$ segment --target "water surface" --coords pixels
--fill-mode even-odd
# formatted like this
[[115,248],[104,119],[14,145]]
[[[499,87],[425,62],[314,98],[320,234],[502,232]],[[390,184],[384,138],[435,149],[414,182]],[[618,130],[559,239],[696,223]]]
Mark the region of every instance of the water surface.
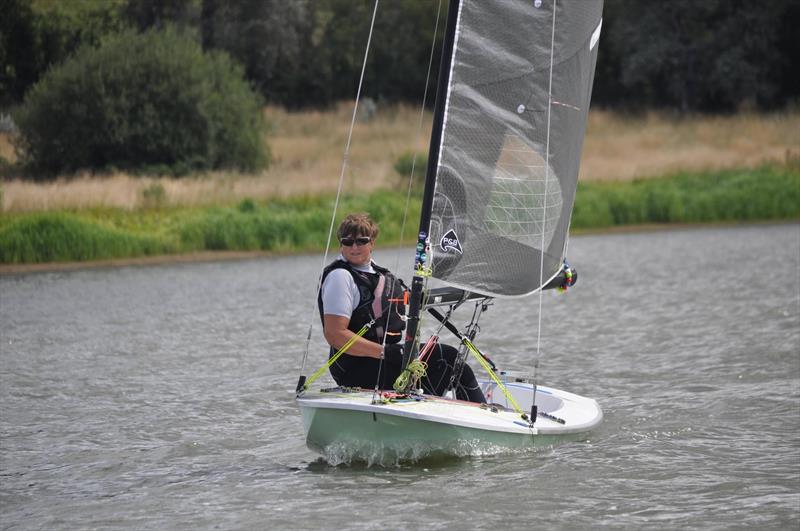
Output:
[[[332,465],[306,448],[293,394],[310,321],[315,324],[306,374],[323,362],[324,352],[314,314],[313,288],[323,257],[313,256],[0,276],[0,526],[4,529],[343,529],[650,528],[797,528],[800,517],[800,228],[794,224],[572,237],[569,260],[579,271],[579,283],[565,295],[545,293],[539,375],[541,382],[598,399],[605,412],[604,424],[586,440],[534,452],[386,466]],[[477,342],[501,367],[530,371],[535,357],[538,297],[496,303],[487,313]],[[411,265],[410,251],[380,251],[377,258],[385,265],[401,271]]]

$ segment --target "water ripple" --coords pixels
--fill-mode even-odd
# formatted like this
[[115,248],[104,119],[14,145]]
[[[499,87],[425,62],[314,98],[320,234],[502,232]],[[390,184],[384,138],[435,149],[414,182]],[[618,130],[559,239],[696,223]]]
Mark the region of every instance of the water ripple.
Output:
[[[578,237],[570,241],[571,261],[581,272],[580,284],[565,296],[546,294],[539,378],[548,384],[598,398],[605,412],[604,423],[586,441],[521,453],[466,452],[471,457],[347,465],[347,449],[326,459],[307,450],[293,392],[310,322],[316,327],[305,372],[323,362],[325,351],[314,316],[307,318],[320,256],[22,275],[0,278],[0,506],[6,529],[252,529],[387,528],[408,529],[649,528],[796,528],[800,507],[800,278],[788,274],[778,286],[763,270],[763,263],[780,263],[786,271],[800,271],[800,239],[797,225],[785,225]],[[529,372],[535,351],[536,304],[527,299],[497,302],[485,316],[478,342],[501,366]],[[388,250],[378,258],[393,265],[399,252]]]

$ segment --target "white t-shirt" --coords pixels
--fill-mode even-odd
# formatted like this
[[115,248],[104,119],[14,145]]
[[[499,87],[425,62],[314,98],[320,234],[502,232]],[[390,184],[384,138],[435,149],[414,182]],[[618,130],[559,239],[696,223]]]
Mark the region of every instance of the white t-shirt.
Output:
[[[330,272],[325,279],[321,289],[322,302],[325,314],[335,315],[350,318],[360,301],[360,294],[352,275],[349,271],[343,268],[338,268]],[[374,274],[376,272],[370,263],[363,266],[351,266],[357,270]],[[339,255],[338,260],[344,261],[343,255]]]

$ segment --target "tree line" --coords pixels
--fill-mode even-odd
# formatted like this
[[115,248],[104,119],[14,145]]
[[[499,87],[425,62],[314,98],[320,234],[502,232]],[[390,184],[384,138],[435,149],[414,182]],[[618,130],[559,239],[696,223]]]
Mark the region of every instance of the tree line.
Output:
[[[173,26],[190,33],[206,51],[223,50],[244,68],[246,79],[267,102],[293,108],[318,107],[355,96],[374,0],[102,0],[59,2],[55,0],[0,0],[0,107],[7,108],[22,102],[28,89],[51,67],[63,61],[82,46],[97,46],[105,39],[130,27],[143,31]],[[800,2],[789,0],[674,0],[654,2],[639,0],[606,0],[593,98],[595,106],[632,109],[652,108],[707,112],[733,111],[741,108],[776,109],[795,102],[800,92],[800,46],[794,32],[800,25]],[[447,0],[385,0],[380,2],[363,94],[378,101],[420,102],[425,88],[426,70],[433,42],[436,57],[441,45]],[[438,30],[434,36],[439,11]]]

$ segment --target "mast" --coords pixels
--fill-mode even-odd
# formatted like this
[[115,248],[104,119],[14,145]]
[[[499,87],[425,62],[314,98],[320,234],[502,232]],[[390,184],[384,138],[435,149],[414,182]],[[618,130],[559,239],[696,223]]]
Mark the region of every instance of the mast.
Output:
[[419,354],[416,341],[419,325],[419,317],[430,255],[429,242],[429,233],[440,150],[444,119],[447,103],[455,39],[461,0],[449,0],[449,7],[440,66],[429,151],[415,259],[414,274],[412,282],[403,358],[403,368]]

